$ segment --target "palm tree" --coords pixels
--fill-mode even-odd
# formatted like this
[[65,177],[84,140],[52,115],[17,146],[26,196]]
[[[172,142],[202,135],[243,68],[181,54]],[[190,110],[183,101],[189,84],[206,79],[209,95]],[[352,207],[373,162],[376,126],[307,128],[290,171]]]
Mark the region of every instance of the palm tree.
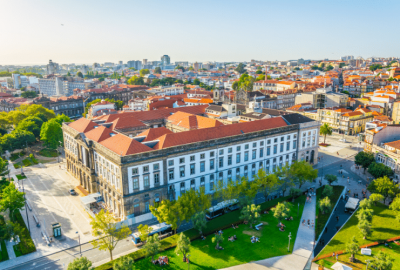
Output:
[[320,134],[323,135],[324,135],[324,143],[325,145],[326,135],[332,135],[332,128],[326,123],[324,123],[320,128]]

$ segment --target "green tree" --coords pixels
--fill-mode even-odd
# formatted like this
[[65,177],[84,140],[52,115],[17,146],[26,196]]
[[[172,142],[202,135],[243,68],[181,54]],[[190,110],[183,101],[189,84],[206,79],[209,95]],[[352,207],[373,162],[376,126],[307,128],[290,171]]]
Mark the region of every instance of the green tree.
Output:
[[33,133],[29,131],[16,129],[11,134],[12,137],[13,135],[12,146],[12,150],[18,149],[22,149],[26,147],[28,145],[26,144],[31,144],[36,141],[36,139]]
[[25,205],[24,193],[20,192],[12,185],[8,185],[8,186],[4,188],[1,194],[0,199],[0,212],[5,212],[3,211],[9,210],[11,219],[14,220],[14,216],[15,212],[22,209]]
[[286,190],[291,188],[295,186],[294,182],[293,181],[293,175],[291,174],[290,165],[286,165],[281,167],[279,166],[277,166],[274,172],[274,174],[276,174],[278,178],[279,179],[278,184],[283,193],[283,196],[285,196],[285,194]]
[[152,257],[152,261],[154,261],[154,256],[158,254],[160,250],[161,246],[161,244],[159,240],[158,234],[157,233],[149,237],[146,243],[143,248],[145,251],[146,252],[146,256],[150,256]]
[[350,253],[351,257],[350,258],[350,262],[354,262],[355,260],[355,255],[359,250],[358,241],[357,241],[355,236],[353,236],[350,241],[346,244],[346,252]]
[[252,225],[256,223],[260,220],[261,217],[260,212],[260,205],[257,206],[254,204],[250,205],[248,205],[241,210],[241,214],[240,219],[242,219],[248,221],[250,228],[252,228]]
[[180,254],[178,253],[182,253],[183,255],[183,260],[186,261],[186,256],[187,254],[190,250],[190,239],[182,233],[180,233],[179,238],[177,242],[177,247],[176,245],[175,253]]
[[202,234],[202,231],[207,225],[205,213],[204,211],[200,211],[202,212],[195,213],[191,220],[194,228],[199,231],[199,234]]
[[259,169],[256,175],[254,175],[254,180],[253,180],[258,187],[260,192],[262,192],[263,195],[266,201],[271,192],[275,191],[278,185],[278,177],[274,174],[267,174],[264,169]]
[[162,72],[160,67],[155,67],[154,72],[154,74],[161,74]]
[[318,175],[318,171],[317,169],[313,169],[312,165],[305,161],[296,161],[291,165],[290,170],[290,174],[292,175],[294,183],[299,185],[300,189],[302,185],[307,182],[312,182],[312,180],[316,179]]
[[185,70],[186,69],[182,66],[179,66],[179,65],[175,67],[175,70],[181,70],[183,73]]
[[212,242],[216,244],[216,249],[219,249],[219,244],[223,242],[224,238],[222,234],[217,234],[212,238]]
[[71,263],[69,263],[67,270],[84,270],[95,269],[90,266],[92,266],[92,262],[86,257],[75,258]]
[[91,217],[92,235],[98,239],[91,241],[94,248],[99,248],[99,250],[105,250],[109,251],[110,255],[111,261],[113,260],[112,253],[115,248],[119,242],[127,237],[132,233],[130,229],[125,225],[122,225],[120,229],[117,229],[117,221],[113,214],[105,212],[103,209],[94,217]]
[[266,80],[266,78],[264,74],[260,74],[256,79],[256,81],[262,81]]
[[44,122],[48,120],[47,119],[44,121],[39,117],[36,115],[34,116],[30,116],[24,119],[22,122],[27,121],[33,121],[39,128],[40,129]]
[[396,211],[397,213],[396,219],[400,222],[400,196],[397,196],[390,205],[391,206],[389,206],[392,211]]
[[291,188],[289,192],[290,196],[292,197],[292,201],[294,201],[295,197],[296,197],[300,196],[302,192],[301,193],[301,189]]
[[77,72],[76,76],[82,78],[83,78],[83,76],[82,72],[78,71],[80,72]]
[[4,217],[1,214],[0,217],[0,243],[2,243],[2,241],[9,241],[13,236],[13,223],[10,221],[5,221]]
[[332,208],[331,202],[329,198],[330,197],[326,197],[320,200],[319,201],[319,209],[321,210],[322,214],[326,214],[324,213],[327,212]]
[[395,197],[396,195],[400,193],[400,191],[397,185],[391,180],[386,176],[380,178],[378,178],[374,180],[369,184],[367,189],[372,193],[374,193],[381,194],[384,198],[384,202],[385,204],[387,198],[391,197]]
[[358,227],[363,237],[363,239],[367,239],[366,238],[371,232],[371,223],[366,219],[361,219],[363,220],[359,220]]
[[274,217],[278,219],[280,221],[284,219],[284,218],[288,218],[290,213],[290,208],[291,204],[287,202],[282,202],[284,203],[278,203],[275,208],[272,209],[272,210],[274,213]]
[[380,194],[374,193],[370,195],[369,199],[370,203],[371,201],[375,206],[377,201],[378,202],[385,199],[384,198],[381,194]]
[[374,256],[374,258],[371,263],[371,267],[373,267],[378,270],[391,270],[393,266],[394,259],[390,257],[390,255],[386,253],[385,253],[380,250],[381,251],[378,251],[377,255]]
[[371,163],[372,163],[375,161],[373,153],[369,152],[362,152],[364,151],[360,152],[355,156],[355,164],[360,166],[364,168],[364,173],[365,171],[365,169],[369,167]]
[[146,74],[150,74],[150,73],[149,69],[141,69],[140,72],[140,76],[142,77],[146,75]]
[[140,240],[144,243],[147,241],[148,236],[151,232],[153,228],[148,226],[147,224],[145,225],[140,224],[137,228],[139,233]]
[[359,204],[359,207],[364,209],[368,208],[372,208],[371,207],[373,201],[369,199],[363,199],[365,200],[361,200]]
[[36,98],[38,95],[36,91],[25,91],[21,93],[21,97],[26,98]]
[[113,265],[113,270],[132,270],[136,269],[134,266],[134,259],[129,256],[122,256],[122,257],[115,261]]
[[144,81],[143,77],[133,76],[126,82],[130,85],[143,85],[145,84]]
[[67,75],[67,76],[71,76],[70,72],[68,70]]
[[192,84],[195,85],[200,85],[200,80],[196,78],[194,79]]
[[15,128],[19,123],[20,122],[25,119],[28,115],[26,113],[19,110],[13,110],[15,111],[10,111],[7,115],[8,117],[8,121],[14,125]]
[[235,70],[236,71],[241,74],[244,74],[242,73],[246,72],[245,65],[243,63],[239,63],[239,64]]
[[40,139],[44,142],[45,146],[51,148],[51,149],[55,149],[60,146],[63,141],[63,136],[62,127],[57,121],[52,119],[51,121],[45,122],[42,126],[40,134]]
[[371,209],[367,208],[361,208],[357,211],[357,215],[356,215],[359,220],[359,221],[366,220],[369,222],[372,222],[373,212],[375,212]]
[[375,178],[383,177],[384,176],[391,177],[394,173],[392,169],[382,163],[372,162],[368,167],[368,172]]
[[320,128],[320,134],[324,136],[324,145],[325,143],[327,134],[328,135],[332,135],[332,128],[326,123],[324,123]]
[[8,169],[8,161],[5,159],[1,158],[1,155],[0,157],[0,173],[1,173]]
[[23,120],[17,125],[17,126],[15,130],[23,130],[31,132],[36,138],[40,137],[40,128],[35,122],[28,120],[26,120],[27,118]]
[[253,181],[248,181],[250,180],[246,177],[242,177],[239,182],[238,185],[239,193],[238,197],[240,209],[252,203],[255,197],[258,192],[258,188],[257,184]]
[[71,122],[71,119],[67,116],[63,114],[59,115],[57,115],[54,119],[54,121],[58,122],[61,126],[63,122]]
[[35,104],[31,104],[33,105],[22,105],[20,106],[15,110],[23,113],[27,116],[26,117],[30,116],[34,116],[38,114],[42,114],[47,118],[45,119],[49,120],[56,117],[54,111],[50,110],[46,108],[41,105]]
[[324,189],[323,190],[322,195],[325,197],[329,197],[333,195],[333,187],[329,185],[325,185]]
[[256,74],[262,74],[264,73],[260,70],[258,70],[257,69]]
[[337,176],[332,174],[326,174],[324,178],[328,181],[329,185],[332,185],[332,183],[337,181]]

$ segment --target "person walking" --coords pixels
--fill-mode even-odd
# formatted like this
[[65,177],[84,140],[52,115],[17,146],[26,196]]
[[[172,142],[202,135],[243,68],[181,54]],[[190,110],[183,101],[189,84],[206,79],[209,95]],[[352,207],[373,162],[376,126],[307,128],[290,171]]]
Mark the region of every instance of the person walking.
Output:
[[332,257],[333,258],[335,258],[335,252],[333,252]]
[[336,253],[336,261],[338,261],[338,253]]
[[327,233],[328,229],[329,228],[325,227],[325,233]]
[[337,222],[339,221],[339,216],[336,216]]

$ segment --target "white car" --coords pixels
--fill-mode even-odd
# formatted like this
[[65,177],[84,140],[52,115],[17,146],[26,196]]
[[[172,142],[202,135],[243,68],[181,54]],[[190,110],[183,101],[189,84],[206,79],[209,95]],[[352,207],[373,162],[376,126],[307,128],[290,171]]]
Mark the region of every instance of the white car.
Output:
[[339,139],[340,142],[347,142],[346,139],[342,138],[343,139]]

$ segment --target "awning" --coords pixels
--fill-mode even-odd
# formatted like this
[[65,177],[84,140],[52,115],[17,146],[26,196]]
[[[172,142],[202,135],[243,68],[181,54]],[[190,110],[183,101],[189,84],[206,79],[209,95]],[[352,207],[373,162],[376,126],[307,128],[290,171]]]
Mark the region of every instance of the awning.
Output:
[[359,200],[359,199],[354,198],[350,197],[349,198],[345,206],[345,208],[347,208],[355,210],[358,204]]
[[80,198],[81,199],[81,203],[85,205],[86,205],[97,202],[99,198],[102,195],[99,193],[92,193],[94,194],[90,194],[84,197]]

